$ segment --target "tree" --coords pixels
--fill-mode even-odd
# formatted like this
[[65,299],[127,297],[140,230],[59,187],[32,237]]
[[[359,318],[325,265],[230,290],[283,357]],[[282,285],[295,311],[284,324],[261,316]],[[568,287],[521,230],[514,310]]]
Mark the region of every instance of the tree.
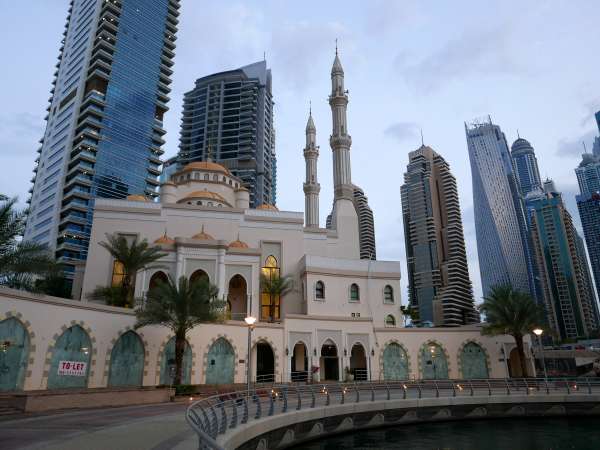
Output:
[[517,350],[522,374],[528,376],[523,340],[525,336],[531,332],[542,323],[542,311],[529,294],[517,291],[508,285],[500,285],[492,288],[490,294],[484,298],[484,302],[478,308],[486,317],[486,322],[482,332],[487,335],[495,335],[506,334],[514,337]]
[[214,322],[219,318],[225,305],[224,301],[217,300],[218,288],[203,278],[191,283],[187,278],[182,275],[176,283],[170,276],[167,282],[158,282],[157,286],[149,291],[144,307],[136,309],[136,320],[135,329],[149,325],[162,325],[171,329],[175,335],[175,376],[173,384],[177,385],[181,383],[183,376],[183,358],[185,349],[187,332],[202,322]]
[[56,265],[55,267],[46,273],[44,277],[35,281],[35,286],[34,291],[57,297],[72,299],[71,285],[64,275],[60,266]]
[[136,237],[130,244],[125,236],[115,234],[111,235],[107,234],[107,242],[100,242],[99,245],[106,249],[111,255],[117,263],[121,265],[122,273],[122,278],[119,282],[108,287],[102,286],[98,286],[91,294],[92,298],[105,301],[109,304],[117,306],[133,307],[134,303],[135,285],[135,278],[138,272],[163,257],[168,255],[163,252],[159,246],[150,246],[145,238],[139,243]]
[[277,274],[272,274],[270,277],[263,274],[261,274],[260,284],[262,293],[268,295],[269,299],[269,320],[273,322],[274,315],[275,299],[283,297],[293,289],[293,282],[290,276],[281,277]]
[[34,278],[51,270],[54,266],[54,261],[50,253],[45,246],[29,241],[24,241],[20,239],[25,229],[27,210],[15,210],[16,198],[10,199],[0,193],[0,284],[10,287],[30,290],[34,290]]
[[410,318],[412,323],[419,320],[419,309],[410,304],[406,306],[402,305],[400,307],[401,312],[403,315],[404,324],[406,328],[406,325],[407,319]]

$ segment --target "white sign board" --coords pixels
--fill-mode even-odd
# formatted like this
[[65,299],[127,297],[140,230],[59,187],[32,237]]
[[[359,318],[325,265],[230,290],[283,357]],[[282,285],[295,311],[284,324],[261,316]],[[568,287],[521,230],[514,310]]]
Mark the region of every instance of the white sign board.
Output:
[[71,361],[60,361],[58,368],[58,375],[65,376],[85,376],[87,371],[87,362]]

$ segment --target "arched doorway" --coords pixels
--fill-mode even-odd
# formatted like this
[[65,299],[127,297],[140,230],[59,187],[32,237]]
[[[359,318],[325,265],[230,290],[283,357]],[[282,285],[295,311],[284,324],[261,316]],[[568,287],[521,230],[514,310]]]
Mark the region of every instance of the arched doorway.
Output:
[[206,384],[232,384],[234,380],[235,354],[234,350],[230,343],[225,338],[219,338],[213,343],[208,352],[206,372]]
[[157,287],[157,285],[164,283],[168,283],[168,276],[162,271],[156,271],[151,277],[149,283],[148,289],[149,291]]
[[363,346],[359,343],[355,343],[351,349],[350,364],[350,372],[353,376],[355,381],[366,381],[368,378],[367,360],[365,350]]
[[142,341],[138,334],[132,331],[128,331],[120,336],[113,348],[111,352],[109,377],[108,382],[108,386],[141,386],[143,382],[144,356],[144,346]]
[[205,281],[209,281],[209,277],[207,273],[203,270],[202,269],[198,269],[191,274],[190,279],[190,284],[203,280]]
[[[509,355],[508,364],[510,377],[515,378],[520,378],[526,376],[523,372],[521,365],[517,348],[516,347],[511,350]],[[524,369],[527,370],[527,368]]]
[[256,382],[260,383],[263,382],[275,382],[275,364],[274,353],[271,347],[267,342],[262,341],[257,343],[256,348]]
[[295,344],[292,354],[291,363],[291,382],[302,381],[308,381],[308,354],[306,346],[303,342],[299,342]]
[[408,358],[406,352],[398,343],[392,342],[386,346],[383,355],[383,364],[384,380],[407,380],[409,376]]
[[424,345],[421,350],[421,367],[423,379],[448,379],[448,366],[444,350],[437,344],[431,342]]
[[339,381],[339,359],[336,345],[329,338],[323,345],[321,349],[321,359],[320,363],[321,369],[321,381],[330,380]]
[[[173,336],[167,343],[164,350],[161,362],[160,384],[165,385],[172,385],[175,375],[175,369],[176,365],[175,356],[175,337]],[[191,384],[192,351],[188,342],[186,340],[183,358],[182,384]]]
[[0,322],[0,391],[22,390],[27,369],[30,342],[28,332],[19,320],[15,318],[8,318]]
[[486,354],[481,346],[473,342],[468,342],[463,348],[460,357],[460,361],[462,369],[462,377],[465,379],[483,379],[489,377]]
[[[49,389],[76,388],[83,388],[87,387],[90,367],[89,368],[92,350],[91,341],[88,334],[82,327],[75,325],[64,331],[58,339],[53,349],[47,387]],[[77,364],[83,362],[83,366]]]
[[230,279],[229,283],[227,299],[227,306],[228,318],[232,320],[243,320],[247,315],[247,284],[245,279],[241,275],[237,274]]

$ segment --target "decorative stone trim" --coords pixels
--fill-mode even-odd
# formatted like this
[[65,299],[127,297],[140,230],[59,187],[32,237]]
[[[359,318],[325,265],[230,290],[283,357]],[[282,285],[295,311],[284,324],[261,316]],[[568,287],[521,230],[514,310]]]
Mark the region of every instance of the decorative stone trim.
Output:
[[[159,347],[159,351],[157,357],[155,375],[155,385],[160,385],[160,377],[162,361],[166,347],[166,346],[171,339],[175,337],[175,335],[170,333],[162,342]],[[195,349],[195,345],[186,337],[186,341],[190,347],[192,355],[192,360],[190,380],[192,385],[196,372],[196,365],[197,357]],[[144,370],[144,376],[146,376],[146,359],[145,357]],[[145,355],[149,354],[146,351]],[[140,335],[142,338],[143,336],[141,333]],[[146,344],[145,340],[144,342],[145,346]]]
[[51,363],[55,346],[58,340],[66,330],[74,326],[79,326],[88,334],[92,347],[91,352],[90,367],[87,382],[89,387],[90,382],[93,378],[95,373],[97,351],[96,342],[96,338],[90,327],[86,325],[84,321],[77,321],[73,320],[67,325],[63,325],[60,329],[60,333],[54,334],[49,343],[44,363],[44,367],[40,389],[47,389],[47,386]]
[[27,360],[27,368],[25,376],[23,389],[27,384],[27,380],[31,379],[32,373],[31,366],[32,368],[34,363],[36,347],[35,342],[35,332],[34,332],[30,322],[23,319],[22,313],[12,310],[14,311],[8,311],[5,313],[0,313],[0,322],[12,318],[16,319],[22,325],[26,331],[28,335],[29,341],[29,354]]
[[379,369],[380,377],[383,378],[384,370],[384,353],[387,346],[393,343],[398,345],[404,352],[407,358],[408,374],[409,379],[412,373],[411,360],[410,354],[408,350],[405,345],[400,342],[396,339],[391,339],[386,341],[382,347],[379,353]]
[[485,347],[482,343],[475,339],[470,338],[464,341],[460,346],[457,353],[457,363],[459,378],[462,379],[463,377],[463,371],[462,360],[461,356],[465,346],[470,343],[473,343],[477,345],[483,350],[486,360],[486,366],[488,373],[488,377],[491,372],[491,362],[488,350]]
[[144,337],[142,333],[138,333],[133,326],[128,326],[119,331],[116,337],[111,340],[107,348],[107,351],[105,357],[105,361],[102,384],[105,386],[108,386],[108,379],[110,370],[111,358],[113,349],[115,345],[122,336],[126,333],[130,331],[134,332],[141,340],[143,345],[144,351],[143,379],[147,376],[148,372],[149,358],[149,344]]
[[212,338],[205,347],[205,351],[203,357],[203,369],[201,374],[201,378],[206,384],[206,369],[208,366],[208,355],[211,348],[216,341],[220,338],[225,339],[232,347],[234,351],[235,358],[234,371],[234,383],[237,378],[238,372],[238,367],[241,365],[236,362],[239,361],[239,353],[234,340],[226,334],[219,334]]
[[280,362],[279,353],[275,345],[272,340],[268,338],[263,336],[259,336],[252,341],[251,348],[254,349],[257,345],[259,343],[263,342],[268,344],[273,352],[274,356],[274,375],[276,380],[279,373],[279,368]]
[[448,370],[448,375],[451,379],[451,363],[448,352],[444,345],[440,342],[434,339],[429,339],[423,343],[419,348],[417,357],[418,369],[419,378],[423,378],[424,376],[422,368],[422,353],[425,348],[431,345],[435,345],[439,346],[442,350],[446,359],[446,362]]

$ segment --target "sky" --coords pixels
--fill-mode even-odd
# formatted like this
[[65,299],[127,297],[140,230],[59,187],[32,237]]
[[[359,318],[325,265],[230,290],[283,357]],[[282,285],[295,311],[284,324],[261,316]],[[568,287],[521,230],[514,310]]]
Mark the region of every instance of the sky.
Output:
[[[517,138],[517,131],[534,145],[542,177],[553,177],[576,221],[578,217],[574,197],[578,190],[574,172],[585,142],[589,150],[597,130],[592,114],[600,108],[600,61],[598,57],[600,4],[597,0],[480,1],[344,0],[335,1],[231,0],[182,0],[170,108],[165,118],[166,134],[165,159],[177,153],[183,93],[193,88],[195,79],[215,72],[232,69],[264,59],[272,70],[278,166],[277,204],[281,210],[303,211],[304,132],[310,100],[321,150],[318,169],[321,186],[321,225],[325,223],[333,199],[331,154],[328,144],[332,118],[327,100],[336,38],[345,74],[345,86],[349,90],[348,125],[353,141],[351,153],[353,182],[363,188],[374,211],[378,259],[401,261],[403,294],[406,299],[406,270],[400,192],[409,152],[421,146],[420,129],[426,143],[447,159],[458,183],[470,272],[477,302],[482,297],[473,216],[471,177],[463,122],[489,115],[504,131],[510,144]],[[0,89],[0,167],[4,168],[0,181],[0,192],[26,200],[38,147],[45,126],[44,117],[69,0],[0,0],[5,19],[0,30],[0,41],[5,43]]]

